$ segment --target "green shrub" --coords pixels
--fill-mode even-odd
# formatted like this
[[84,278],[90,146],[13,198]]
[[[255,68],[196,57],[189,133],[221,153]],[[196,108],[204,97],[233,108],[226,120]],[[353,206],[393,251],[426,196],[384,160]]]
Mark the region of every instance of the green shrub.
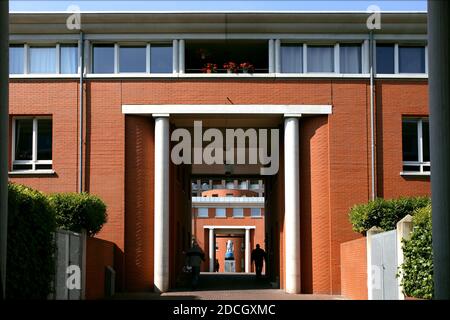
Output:
[[8,220],[7,263],[6,296],[11,299],[46,299],[48,294],[52,292],[52,282],[55,269],[54,258],[54,247],[53,233],[56,229],[54,212],[48,202],[47,198],[41,193],[25,186],[14,184],[8,184]]
[[426,299],[433,299],[433,266],[432,243],[432,229],[431,204],[426,207],[416,210],[413,220],[413,229],[410,240],[403,241],[404,263],[400,266],[399,273],[402,277],[402,284],[405,295],[411,297]]
[[408,214],[413,214],[416,209],[425,207],[430,204],[431,200],[427,197],[415,197],[411,198],[405,198],[386,200],[379,198],[373,201],[371,201],[367,204],[357,205],[352,208],[349,215],[354,231],[363,234],[372,227],[377,227],[386,231],[395,229],[396,223]]
[[85,193],[62,193],[58,194],[53,194],[49,196],[50,204],[54,208],[56,215],[56,222],[58,227],[75,232],[81,232],[84,228],[90,236],[94,235],[100,231],[107,219],[106,210],[106,206],[102,200],[96,196]]

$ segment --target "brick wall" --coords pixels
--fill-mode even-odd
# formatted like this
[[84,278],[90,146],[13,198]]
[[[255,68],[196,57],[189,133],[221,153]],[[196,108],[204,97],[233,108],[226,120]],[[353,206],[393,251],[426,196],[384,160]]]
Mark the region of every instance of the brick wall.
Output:
[[[228,104],[230,100],[236,104],[332,104],[334,113],[326,118],[301,118],[301,174],[307,181],[301,181],[302,231],[302,283],[303,291],[341,293],[341,244],[357,238],[348,221],[348,211],[354,204],[367,202],[370,197],[370,139],[369,86],[366,80],[310,80],[226,79],[87,80],[86,89],[86,166],[85,181],[86,189],[102,198],[107,203],[108,221],[98,237],[115,243],[125,255],[130,254],[124,268],[130,288],[148,288],[152,281],[152,178],[153,174],[152,125],[143,124],[144,119],[135,119],[127,125],[126,117],[121,113],[121,104]],[[12,181],[25,184],[46,192],[77,191],[78,124],[78,85],[76,80],[10,80],[10,115],[53,115],[53,166],[56,173],[50,176],[9,176]],[[401,176],[401,115],[427,115],[427,81],[384,81],[377,81],[377,179],[378,195],[388,198],[404,195],[430,194],[429,178],[406,178]],[[279,175],[270,179],[272,190],[267,232],[272,234],[271,256],[275,274],[280,276],[282,287],[284,283],[284,227],[283,160],[281,151]],[[179,212],[184,204],[177,204],[177,211],[171,211],[172,223],[171,235],[189,233],[182,230],[185,223]],[[173,254],[178,254],[183,238],[177,238],[171,248]],[[128,158],[132,148],[138,156]],[[133,181],[140,183],[140,188],[132,187]],[[172,199],[178,189],[172,189]],[[179,259],[171,265],[180,265]]]
[[352,299],[365,300],[368,298],[367,280],[367,266],[366,237],[343,243],[340,245],[341,263],[341,293],[344,297]]
[[136,291],[153,289],[153,225],[154,199],[152,196],[154,188],[154,167],[149,159],[154,159],[154,124],[151,118],[135,116],[126,116],[126,134],[125,201],[125,267],[126,273],[125,282],[127,290]]
[[100,299],[105,297],[105,269],[108,265],[117,271],[114,264],[115,258],[115,244],[111,242],[91,237],[87,237],[86,250],[86,299]]

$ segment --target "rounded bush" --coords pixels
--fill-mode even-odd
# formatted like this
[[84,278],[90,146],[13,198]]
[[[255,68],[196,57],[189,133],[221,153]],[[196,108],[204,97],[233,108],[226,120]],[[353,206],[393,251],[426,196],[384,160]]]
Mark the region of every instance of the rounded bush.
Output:
[[49,196],[50,203],[54,210],[56,215],[56,222],[59,228],[65,229],[75,232],[81,232],[84,228],[88,235],[92,236],[99,232],[104,224],[107,220],[106,207],[105,203],[98,197],[87,193],[60,193],[58,194],[53,194]]
[[405,295],[410,297],[426,299],[433,299],[433,265],[432,242],[432,228],[431,205],[427,206],[416,210],[413,220],[413,229],[410,240],[403,241],[403,247],[404,261],[399,270],[399,274],[403,277],[401,283]]
[[10,299],[46,299],[48,294],[52,292],[52,282],[55,270],[54,257],[55,245],[53,235],[56,228],[54,212],[45,195],[40,192],[18,184],[8,184],[8,226],[6,296]]
[[429,197],[412,197],[410,198],[403,198],[387,200],[379,198],[366,204],[356,205],[350,210],[350,219],[354,231],[363,234],[372,227],[376,227],[386,231],[395,229],[396,223],[408,214],[413,215],[416,209],[423,208],[430,204],[431,202]]

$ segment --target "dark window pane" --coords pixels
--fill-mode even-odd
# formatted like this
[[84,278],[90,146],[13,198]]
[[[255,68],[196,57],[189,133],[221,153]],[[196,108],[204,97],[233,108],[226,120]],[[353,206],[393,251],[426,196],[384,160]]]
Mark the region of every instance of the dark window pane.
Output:
[[142,47],[130,47],[120,47],[120,72],[146,72],[146,47],[140,46]]
[[32,143],[33,123],[33,119],[17,119],[15,125],[16,125],[15,132],[15,160],[32,160]]
[[427,121],[423,121],[422,124],[422,130],[423,150],[423,161],[425,162],[429,162],[430,160],[430,154],[429,127],[429,122]]
[[425,73],[425,47],[399,47],[399,73]]
[[419,161],[418,154],[418,139],[417,126],[417,122],[411,121],[403,121],[402,132],[403,154],[403,161]]
[[420,166],[416,166],[407,165],[403,166],[403,171],[406,172],[419,172],[420,170]]
[[340,44],[340,73],[352,73],[356,74],[361,73],[361,45],[345,44]]
[[280,49],[281,55],[281,73],[303,73],[303,46],[296,44],[283,44]]
[[38,122],[38,132],[37,155],[37,160],[52,160],[52,119],[39,119]]
[[93,45],[93,60],[92,64],[93,68],[92,69],[93,73],[114,73],[114,45]]
[[37,164],[36,166],[36,170],[51,170],[52,168],[52,164]]
[[395,72],[394,65],[394,45],[386,45],[381,44],[381,45],[377,44],[376,49],[376,63],[377,73],[380,74],[392,74]]
[[430,166],[423,166],[423,171],[426,172],[430,172]]
[[157,45],[151,44],[151,65],[150,69],[151,73],[173,73],[172,66],[173,59],[172,54],[172,45]]
[[23,74],[24,72],[24,46],[22,45],[10,45],[9,50],[9,73],[12,74]]
[[30,164],[28,165],[13,165],[13,171],[19,171],[28,170],[32,170],[32,165]]
[[45,74],[52,74],[56,73],[56,47],[29,47],[29,56],[30,62],[29,60],[30,73]]
[[71,44],[67,45],[65,44],[60,46],[60,73],[63,74],[74,74],[78,73],[78,46],[76,45]]

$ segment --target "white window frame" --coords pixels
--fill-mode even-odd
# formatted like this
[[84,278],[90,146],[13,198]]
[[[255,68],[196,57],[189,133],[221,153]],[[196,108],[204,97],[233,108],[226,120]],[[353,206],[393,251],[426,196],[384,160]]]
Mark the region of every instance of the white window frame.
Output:
[[[428,45],[422,42],[418,43],[404,42],[398,42],[394,43],[390,42],[376,41],[374,47],[374,71],[377,77],[383,77],[399,77],[397,76],[415,78],[418,76],[428,76]],[[425,62],[424,66],[425,68],[423,73],[401,73],[399,69],[400,63],[399,48],[405,46],[411,46],[424,47],[425,54],[424,55]],[[376,49],[378,43],[383,44],[389,44],[394,45],[394,74],[386,74],[376,73],[376,65],[378,61],[376,55]]]
[[[215,217],[218,218],[226,218],[226,208],[215,208]],[[223,210],[225,214],[223,215],[219,215],[217,214],[218,210]]]
[[[244,218],[244,208],[233,208],[233,218]],[[242,215],[237,215],[234,213],[238,210],[240,210],[242,213]]]
[[[420,171],[403,171],[402,169],[401,175],[430,175],[430,171],[425,171],[423,167],[428,166],[431,170],[430,161],[425,162],[423,159],[423,122],[429,122],[429,118],[423,117],[419,118],[411,117],[402,118],[402,126],[404,122],[413,122],[417,124],[418,150],[418,161],[403,161],[403,166],[418,166]],[[402,149],[402,158],[403,156],[403,147]]]
[[[151,68],[151,46],[161,44],[168,45],[172,46],[172,72],[154,74],[160,76],[177,74],[175,73],[180,70],[179,63],[180,47],[175,39],[174,41],[164,41],[142,42],[94,42],[90,44],[90,53],[93,57],[93,49],[95,45],[108,44],[114,47],[114,73],[92,73],[94,60],[91,58],[90,66],[91,74],[95,76],[128,75],[148,75],[153,74]],[[123,47],[132,46],[136,46],[145,48],[146,52],[146,64],[145,71],[137,72],[120,72],[120,49],[123,45]],[[184,53],[182,57],[184,60]]]
[[[41,42],[35,43],[31,42],[23,43],[15,43],[13,42],[9,44],[16,45],[23,45],[23,73],[13,74],[9,75],[13,77],[30,76],[42,77],[51,76],[55,76],[55,75],[67,77],[80,74],[80,41],[71,41],[69,42],[59,42],[53,43]],[[50,47],[55,48],[55,73],[30,73],[31,66],[30,47]],[[78,65],[76,73],[61,73],[61,46],[66,44],[75,45],[78,51],[78,59],[77,63]]]
[[[51,116],[28,117],[26,116],[17,116],[12,119],[12,162],[11,172],[44,172],[53,171],[53,160],[37,160],[38,136],[38,120],[47,119],[53,120]],[[28,119],[33,119],[32,148],[32,160],[15,160],[16,132],[16,120],[25,120]],[[31,169],[25,170],[14,170],[14,165],[31,165]],[[36,169],[36,165],[52,165],[52,169]],[[53,156],[53,142],[52,144],[52,158]],[[53,130],[53,121],[52,123],[52,132]],[[53,137],[53,131],[52,134]]]
[[[261,208],[251,208],[251,217],[254,218],[260,218],[262,216],[261,212]],[[254,210],[258,210],[258,215],[255,215],[253,214]]]
[[[200,218],[208,218],[209,216],[209,208],[207,207],[198,207],[197,210],[197,217]],[[206,215],[202,214],[201,215],[201,211],[204,211],[202,210],[206,210]]]

